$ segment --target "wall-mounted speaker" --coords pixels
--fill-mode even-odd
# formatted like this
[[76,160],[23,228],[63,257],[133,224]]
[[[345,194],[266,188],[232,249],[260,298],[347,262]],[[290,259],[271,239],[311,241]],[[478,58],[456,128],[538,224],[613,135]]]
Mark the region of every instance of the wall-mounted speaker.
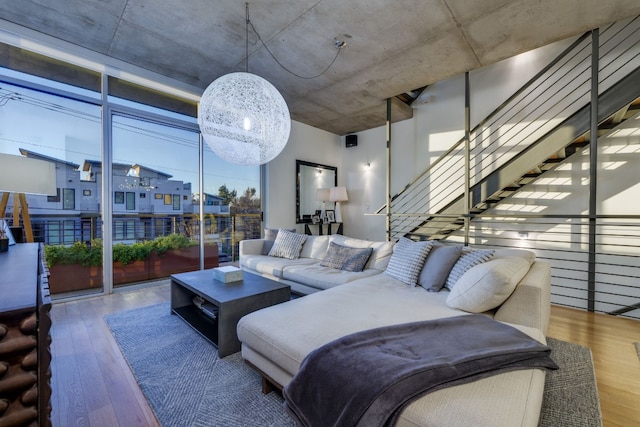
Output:
[[346,135],[345,139],[346,141],[346,147],[353,147],[357,146],[357,135]]

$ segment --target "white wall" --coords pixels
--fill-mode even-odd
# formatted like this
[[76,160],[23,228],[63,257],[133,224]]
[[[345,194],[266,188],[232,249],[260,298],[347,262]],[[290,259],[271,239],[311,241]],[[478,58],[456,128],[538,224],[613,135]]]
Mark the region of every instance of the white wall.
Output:
[[[391,145],[391,195],[395,195],[427,167],[464,136],[464,74],[429,86],[414,103],[414,118],[392,124]],[[359,238],[381,240],[386,239],[386,221],[384,216],[367,216],[386,204],[386,126],[357,133],[358,143],[357,147],[345,148],[344,138],[341,138],[339,155],[341,159],[338,173],[340,182],[348,188],[349,200],[342,208],[346,234]],[[541,69],[570,43],[572,39],[553,44],[497,63],[470,73],[471,107],[471,120],[472,126],[492,111]],[[366,162],[371,164],[370,170],[363,169]]]
[[273,160],[265,166],[266,172],[265,184],[266,198],[264,225],[269,228],[295,228],[300,232],[304,232],[303,224],[296,224],[295,212],[296,190],[296,159],[338,167],[338,185],[344,185],[345,176],[340,165],[340,136],[298,122],[292,121],[290,137],[285,149]]

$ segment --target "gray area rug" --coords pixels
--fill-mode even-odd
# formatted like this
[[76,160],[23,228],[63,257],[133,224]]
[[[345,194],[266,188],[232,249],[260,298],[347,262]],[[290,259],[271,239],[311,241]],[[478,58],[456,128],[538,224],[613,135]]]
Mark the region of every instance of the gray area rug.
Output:
[[[244,363],[239,353],[219,360],[216,348],[178,317],[169,314],[169,304],[165,303],[108,315],[105,319],[116,339],[141,388],[162,426],[168,427],[189,426],[266,426],[296,426],[282,407],[282,398],[276,393],[262,394],[260,376]],[[540,426],[601,426],[601,416],[590,349],[550,338],[548,343],[553,350],[552,357],[562,368],[547,375]]]

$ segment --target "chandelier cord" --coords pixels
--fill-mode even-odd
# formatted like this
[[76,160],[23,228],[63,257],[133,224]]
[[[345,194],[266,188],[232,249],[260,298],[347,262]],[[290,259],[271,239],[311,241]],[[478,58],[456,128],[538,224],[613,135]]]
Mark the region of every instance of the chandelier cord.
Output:
[[245,30],[246,34],[245,41],[245,72],[249,73],[249,27],[250,23],[249,14],[249,2],[245,3],[246,9],[246,26]]
[[308,80],[317,78],[323,75],[330,69],[337,59],[344,45],[336,45],[337,52],[333,59],[330,63],[323,71],[318,74],[311,76],[304,76],[297,73],[289,69],[278,60],[268,47],[258,32],[249,18],[249,7],[247,2],[246,5],[246,69],[248,73],[248,56],[249,58],[248,49],[248,31],[249,25],[253,31],[256,35],[258,39],[264,47],[269,54],[279,66],[287,72],[301,79],[306,79]]

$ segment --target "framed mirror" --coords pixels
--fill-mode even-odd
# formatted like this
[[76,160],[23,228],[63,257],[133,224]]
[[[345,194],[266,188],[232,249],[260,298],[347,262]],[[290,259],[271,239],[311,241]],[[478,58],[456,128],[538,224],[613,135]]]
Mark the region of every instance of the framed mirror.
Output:
[[322,209],[322,201],[317,199],[317,189],[327,189],[337,186],[337,167],[324,165],[300,160],[296,160],[296,223],[312,223],[312,219],[316,212]]

